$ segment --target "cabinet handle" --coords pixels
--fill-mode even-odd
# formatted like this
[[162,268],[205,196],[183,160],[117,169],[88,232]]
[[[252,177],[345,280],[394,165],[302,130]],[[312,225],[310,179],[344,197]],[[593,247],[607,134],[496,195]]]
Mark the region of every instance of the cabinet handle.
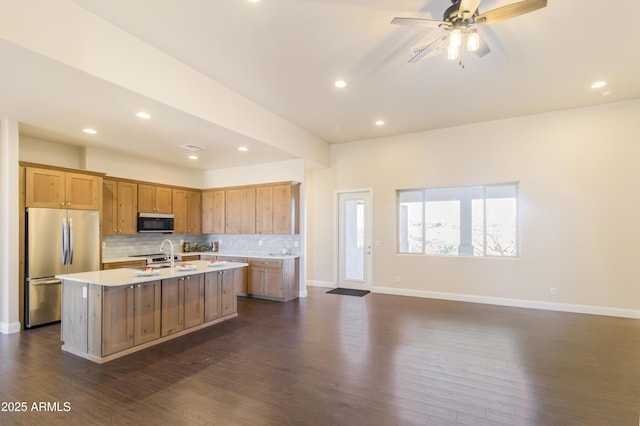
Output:
[[64,207],[64,202],[62,202],[61,201],[60,206]]
[[132,285],[128,288],[132,289],[135,287]]
[[67,206],[69,206],[70,208],[71,204],[70,201],[69,203],[68,201]]
[[137,288],[141,288],[141,284],[139,284],[138,283]]

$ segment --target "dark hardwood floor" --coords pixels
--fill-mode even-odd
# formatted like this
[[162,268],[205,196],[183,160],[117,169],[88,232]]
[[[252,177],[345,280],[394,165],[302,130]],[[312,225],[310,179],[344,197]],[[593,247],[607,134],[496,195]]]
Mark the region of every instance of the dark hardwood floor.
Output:
[[[0,412],[1,425],[81,425],[102,424],[207,425],[582,425],[638,426],[640,409],[640,320],[573,314],[373,294],[357,297],[325,294],[326,289],[309,288],[309,298],[285,303],[239,298],[239,318],[99,366],[60,351],[59,324],[12,335],[0,335],[0,400],[3,410],[12,409],[11,403],[26,402],[27,412]],[[34,411],[33,403],[49,402],[48,411]]]

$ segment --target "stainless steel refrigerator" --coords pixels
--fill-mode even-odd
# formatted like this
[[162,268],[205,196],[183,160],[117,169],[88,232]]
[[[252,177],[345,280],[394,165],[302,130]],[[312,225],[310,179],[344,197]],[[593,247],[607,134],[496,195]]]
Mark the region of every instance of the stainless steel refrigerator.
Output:
[[54,275],[100,270],[100,216],[98,211],[74,210],[39,208],[27,208],[26,213],[26,244],[25,321],[26,326],[30,327],[61,320],[61,303],[62,283]]

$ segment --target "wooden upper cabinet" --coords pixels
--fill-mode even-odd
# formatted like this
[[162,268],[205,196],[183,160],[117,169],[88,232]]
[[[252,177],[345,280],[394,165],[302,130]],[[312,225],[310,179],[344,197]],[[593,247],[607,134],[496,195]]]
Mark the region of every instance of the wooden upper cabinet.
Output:
[[189,190],[187,193],[187,227],[188,233],[193,234],[200,234],[202,231],[202,209],[201,192]]
[[173,191],[171,187],[147,184],[138,184],[138,211],[148,213],[172,213],[173,205],[172,199]]
[[260,234],[295,234],[299,233],[299,184],[295,183],[278,184],[261,186],[256,187],[256,232]]
[[199,191],[180,189],[173,189],[173,203],[174,225],[174,234],[200,234],[202,229],[201,220],[202,211],[201,202],[201,196]]
[[25,203],[27,207],[66,208],[84,210],[100,210],[101,202],[102,178],[96,175],[52,169],[29,167],[25,168]]
[[207,234],[225,234],[225,189],[219,189],[217,190],[206,190],[202,192],[202,233]]
[[230,234],[255,234],[256,230],[255,222],[256,218],[256,191],[255,187],[243,187],[241,188],[231,188],[225,190],[225,233]]
[[274,231],[274,197],[274,193],[273,186],[261,186],[256,188],[256,233],[261,234],[272,234]]
[[174,225],[174,234],[187,234],[187,197],[186,190],[180,189],[173,189],[173,203]]
[[105,178],[103,181],[103,196],[102,227],[103,235],[116,235],[137,234],[137,185],[135,182],[123,181]]

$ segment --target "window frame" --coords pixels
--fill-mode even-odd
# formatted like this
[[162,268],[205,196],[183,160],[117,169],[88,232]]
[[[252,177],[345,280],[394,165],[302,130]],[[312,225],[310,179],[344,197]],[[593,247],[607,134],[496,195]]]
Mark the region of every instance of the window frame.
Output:
[[[521,255],[520,242],[520,194],[519,181],[513,181],[509,182],[504,182],[485,184],[477,184],[446,186],[427,187],[419,188],[396,189],[396,254],[403,255],[413,255],[435,257],[460,258],[480,258],[503,259],[519,259]],[[482,222],[482,236],[483,242],[482,255],[449,254],[439,254],[427,253],[427,219],[426,215],[427,191],[431,190],[446,189],[458,190],[471,187],[482,187],[482,207],[483,211]],[[487,188],[506,186],[513,188],[515,201],[515,228],[514,255],[487,254]],[[401,193],[420,192],[421,214],[421,244],[422,248],[421,252],[400,251],[403,244],[401,240]]]

